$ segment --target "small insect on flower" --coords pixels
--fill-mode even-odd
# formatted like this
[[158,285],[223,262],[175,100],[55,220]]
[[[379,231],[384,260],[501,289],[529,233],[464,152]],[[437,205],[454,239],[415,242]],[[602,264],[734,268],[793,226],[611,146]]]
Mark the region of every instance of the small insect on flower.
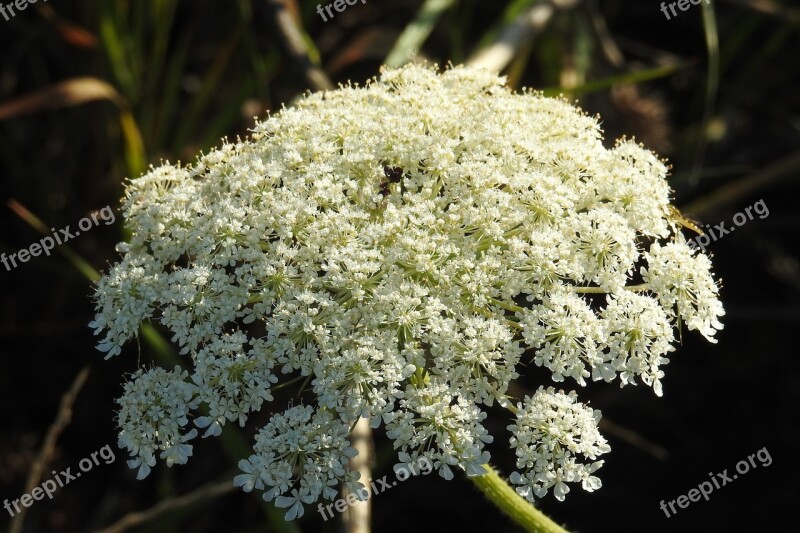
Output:
[[686,216],[682,213],[674,206],[670,205],[669,207],[670,215],[670,220],[681,226],[691,230],[700,235],[704,234],[704,232],[699,225],[700,223]]
[[384,198],[389,195],[390,191],[389,186],[393,183],[400,183],[403,177],[404,173],[403,169],[400,167],[390,167],[385,165],[383,168],[386,181],[381,181],[379,191]]

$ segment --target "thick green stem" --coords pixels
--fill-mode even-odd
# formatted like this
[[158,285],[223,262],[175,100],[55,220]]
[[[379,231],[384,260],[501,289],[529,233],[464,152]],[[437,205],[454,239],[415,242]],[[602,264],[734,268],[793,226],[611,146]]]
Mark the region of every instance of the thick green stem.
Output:
[[482,493],[496,505],[499,509],[527,531],[537,533],[568,533],[564,529],[542,513],[516,492],[490,465],[484,465],[488,471],[485,475],[468,477]]

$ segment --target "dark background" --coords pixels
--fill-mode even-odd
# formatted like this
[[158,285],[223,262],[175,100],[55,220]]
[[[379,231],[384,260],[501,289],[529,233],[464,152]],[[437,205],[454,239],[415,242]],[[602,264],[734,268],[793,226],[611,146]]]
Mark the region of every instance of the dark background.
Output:
[[[717,345],[690,331],[666,368],[663,399],[647,388],[591,384],[580,396],[604,413],[603,431],[613,448],[600,472],[603,489],[587,494],[575,485],[562,504],[549,495],[538,507],[573,531],[800,531],[797,500],[800,369],[796,339],[800,322],[798,179],[800,172],[799,12],[790,2],[735,0],[715,2],[713,13],[697,5],[667,21],[654,0],[584,2],[555,16],[530,44],[520,47],[506,73],[512,87],[559,88],[591,114],[600,113],[609,143],[625,132],[670,159],[676,203],[686,215],[708,224],[729,223],[735,213],[763,198],[770,211],[710,245],[727,313]],[[311,88],[301,60],[288,51],[267,0],[123,1],[53,0],[32,5],[9,21],[0,20],[0,251],[10,254],[40,239],[28,212],[60,229],[107,205],[118,207],[124,181],[163,159],[192,161],[197,151],[217,145],[222,136],[246,135],[254,115],[264,116]],[[224,441],[198,440],[189,466],[167,469],[161,463],[146,481],[137,482],[116,445],[113,400],[120,394],[123,375],[145,363],[170,364],[171,351],[148,342],[133,343],[116,359],[104,361],[87,326],[92,317],[91,285],[75,256],[100,271],[117,259],[114,244],[124,238],[119,219],[114,226],[100,225],[46,257],[35,258],[10,272],[0,269],[0,498],[18,499],[62,397],[83,367],[91,369],[43,480],[110,443],[117,461],[100,465],[28,510],[23,531],[86,531],[105,528],[125,515],[232,477],[237,459],[246,453],[233,436]],[[312,2],[288,2],[315,48],[312,58],[335,83],[373,77],[402,30],[419,14],[419,0],[366,0],[323,24]],[[518,531],[461,476],[449,482],[433,475],[414,478],[373,499],[373,531]],[[337,531],[339,522],[323,523],[313,508],[288,529],[260,499],[237,490],[152,519],[136,531]],[[439,17],[419,56],[441,64],[463,62],[534,1],[488,2],[461,0]],[[659,508],[659,501],[676,499],[720,471],[734,472],[736,463],[765,447],[773,464],[756,468],[669,519]],[[506,474],[513,469],[513,455],[507,448],[506,419],[490,411],[493,462]],[[390,471],[391,448],[378,430],[376,478]],[[534,372],[519,384],[522,394],[539,386],[541,375]],[[238,434],[247,445],[266,412]],[[88,78],[80,85],[55,85],[76,78]],[[631,85],[643,71],[650,79]],[[0,528],[10,522],[3,509]]]

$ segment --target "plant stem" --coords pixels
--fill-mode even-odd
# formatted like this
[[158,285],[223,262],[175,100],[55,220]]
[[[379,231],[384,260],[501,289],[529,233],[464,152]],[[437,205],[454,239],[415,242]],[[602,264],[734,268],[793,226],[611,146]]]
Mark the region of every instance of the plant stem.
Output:
[[554,522],[517,493],[489,464],[482,465],[488,471],[485,475],[468,477],[476,487],[504,513],[528,532],[541,533],[567,533],[565,529]]

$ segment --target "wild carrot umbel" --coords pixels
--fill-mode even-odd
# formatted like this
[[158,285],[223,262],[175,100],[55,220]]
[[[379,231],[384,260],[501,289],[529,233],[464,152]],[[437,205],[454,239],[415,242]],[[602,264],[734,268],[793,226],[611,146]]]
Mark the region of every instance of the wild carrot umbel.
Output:
[[[196,426],[213,437],[230,421],[244,425],[249,415],[274,399],[270,391],[283,380],[307,378],[314,400],[275,415],[261,430],[236,482],[245,490],[264,489],[264,498],[289,509],[287,519],[302,515],[304,505],[335,498],[340,481],[359,494],[360,482],[345,466],[353,453],[347,435],[360,416],[385,429],[404,465],[426,458],[446,480],[459,468],[471,476],[485,474],[492,437],[484,427],[485,407],[498,402],[516,417],[511,429],[518,470],[510,479],[529,501],[551,490],[561,500],[574,482],[591,491],[601,486],[595,474],[610,447],[596,429],[600,413],[578,402],[575,391],[561,392],[545,384],[530,396],[513,403],[505,393],[525,361],[547,368],[562,387],[584,385],[587,379],[651,386],[660,396],[663,370],[681,324],[713,341],[723,311],[708,257],[690,248],[671,217],[666,166],[652,153],[628,140],[604,149],[598,122],[564,101],[528,92],[513,95],[493,73],[456,67],[439,74],[432,68],[410,66],[387,71],[375,82],[312,95],[255,126],[251,139],[223,145],[187,168],[166,164],[129,183],[123,211],[132,238],[118,246],[123,258],[98,282],[95,327],[107,356],[118,355],[146,319],[158,320],[195,364],[191,372],[151,370],[136,374],[121,399],[120,442],[144,476],[160,454],[169,464],[187,462]],[[209,415],[192,419],[192,412],[200,403],[208,405]]]

